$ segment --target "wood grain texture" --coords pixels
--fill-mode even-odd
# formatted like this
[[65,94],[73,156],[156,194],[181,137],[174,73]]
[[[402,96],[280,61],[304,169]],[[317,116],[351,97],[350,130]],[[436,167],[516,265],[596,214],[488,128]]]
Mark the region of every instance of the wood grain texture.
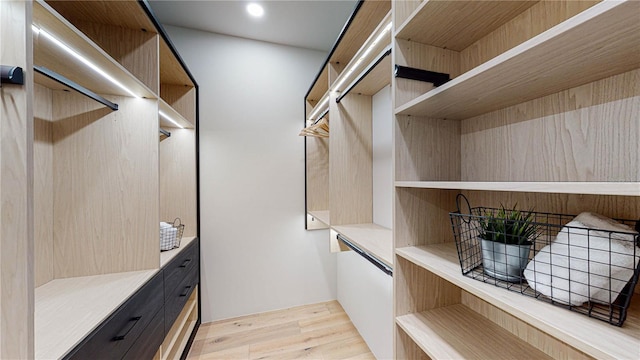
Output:
[[193,86],[181,85],[176,85],[161,83],[160,86],[160,94],[161,98],[190,123],[192,128],[196,123],[196,91]]
[[[80,54],[126,87],[138,96],[149,98],[155,98],[156,94],[121,65],[73,25],[45,3],[37,0],[33,5],[33,24],[42,29]],[[99,94],[109,94],[127,96],[131,96],[128,92],[109,81],[82,62],[58,46],[44,35],[34,32],[34,64],[48,68],[89,89]]]
[[479,39],[490,33],[528,8],[537,3],[537,1],[442,1],[428,0],[422,2],[407,20],[398,26],[396,37],[434,46],[460,51],[464,49]]
[[96,23],[92,23],[85,21],[73,21],[74,25],[103,49],[134,76],[147,86],[150,90],[157,94],[159,93],[159,35],[153,32],[145,31],[139,28],[135,29],[130,29],[118,26]]
[[33,220],[33,152],[32,148],[33,136],[33,85],[29,79],[33,76],[32,47],[30,26],[32,16],[30,3],[18,1],[1,1],[0,6],[0,64],[6,65],[19,66],[25,71],[25,86],[3,84],[0,90],[0,250],[0,358],[14,359],[33,358],[33,344],[34,340],[33,327],[33,295],[34,275],[32,266],[34,246]]
[[[464,119],[506,107],[635,69],[640,67],[640,35],[640,25],[636,15],[640,10],[640,1],[603,2],[494,58],[447,83],[397,108],[399,114],[439,118]],[[571,71],[575,69],[583,69],[583,71]]]
[[122,27],[137,30],[144,29],[151,32],[156,31],[151,21],[137,1],[109,1],[105,2],[91,1],[68,1],[48,0],[47,3],[54,9],[72,22],[83,21]]
[[178,217],[185,226],[183,236],[197,236],[197,205],[196,182],[196,154],[195,133],[194,129],[172,129],[170,137],[160,143],[159,147],[160,167],[159,165],[160,179],[159,195],[160,201],[160,221],[172,222]]
[[392,5],[393,13],[394,34],[397,34],[398,29],[405,23],[416,9],[425,1],[421,0],[404,0],[402,1],[394,1]]
[[462,179],[476,181],[593,181],[616,182],[640,182],[639,166],[629,166],[629,164],[640,164],[640,147],[637,140],[640,135],[640,124],[637,120],[640,116],[640,69],[627,73],[474,118],[462,121]]
[[186,348],[186,344],[196,324],[198,315],[198,287],[196,286],[186,303],[183,309],[178,316],[174,324],[169,330],[161,346],[162,360],[180,358]]
[[329,207],[332,225],[371,223],[373,219],[372,178],[372,97],[353,94],[346,95],[339,104],[335,102],[336,92],[331,92],[330,108],[331,120],[329,175],[329,186],[330,200]]
[[102,275],[54,280],[35,289],[35,359],[56,359],[60,358],[73,348],[151,278],[158,270],[125,272]]
[[193,87],[194,85],[188,75],[167,44],[164,39],[160,39],[160,83],[163,84],[180,85],[189,87]]
[[304,359],[375,359],[342,308],[335,300],[331,302],[315,304],[218,321],[201,325],[187,359]]
[[311,137],[306,137],[306,169],[307,179],[307,211],[329,210],[329,139],[325,138]]
[[640,311],[640,297],[634,297],[628,313],[628,319],[624,327],[618,328],[602,321],[596,320],[538,300],[463,276],[461,272],[456,249],[454,243],[396,249],[396,254],[403,258],[464,290],[497,307],[565,344],[596,358],[617,358],[626,359],[637,358],[640,353],[637,340],[640,336],[640,323],[638,323],[638,311]]
[[392,230],[372,223],[370,224],[361,224],[334,226],[333,229],[344,236],[350,241],[366,252],[370,254],[387,265],[393,268],[393,245]]
[[412,338],[408,336],[404,330],[403,331],[398,325],[395,329],[396,334],[395,339],[395,348],[394,357],[395,359],[412,360],[431,360],[418,346],[413,340]]
[[[453,51],[419,43],[396,38],[393,53],[395,64],[420,69],[449,74],[453,78],[457,77],[460,73],[459,56],[459,52]],[[420,81],[399,78],[395,78],[396,87],[395,106],[396,108],[421,95],[426,93],[434,88],[432,83]]]
[[317,80],[313,83],[308,95],[305,101],[314,106],[316,105],[321,98],[328,90],[329,83],[329,79],[328,75],[329,71],[327,64],[322,69]]
[[307,216],[307,230],[325,229],[329,228],[330,224],[330,212],[327,210],[323,211],[321,210],[316,211],[308,211]]
[[564,21],[598,3],[599,1],[573,1],[539,1],[490,33],[468,46],[460,52],[460,62],[462,74],[514,47]]
[[421,313],[405,315],[397,318],[396,322],[425,352],[431,359],[520,359],[524,358],[539,359],[552,359],[552,357],[545,354],[494,323],[471,310],[466,306],[460,304],[431,310]]
[[108,97],[120,105],[119,111],[114,112],[77,93],[55,92],[53,97],[54,137],[54,209],[55,277],[60,278],[159,268],[158,185],[158,137],[157,101],[122,97]]
[[34,118],[34,139],[33,143],[34,159],[34,198],[33,202],[34,216],[34,265],[35,287],[40,286],[54,279],[54,246],[53,231],[54,227],[53,200],[53,126],[52,121],[53,95],[51,90],[36,84],[34,88],[34,100],[33,104]]
[[464,291],[462,293],[462,304],[468,307],[471,311],[479,314],[528,343],[552,358],[562,360],[577,359],[594,359],[572,348],[543,332],[529,325],[517,318]]
[[454,181],[460,179],[461,146],[460,123],[451,121],[405,116],[396,116],[395,127],[395,180],[427,180]]
[[365,76],[362,79],[356,86],[352,88],[351,93],[373,96],[377,93],[384,87],[390,84],[392,75],[391,56],[387,56],[378,64]]
[[[185,118],[173,107],[161,98],[158,101],[158,105],[159,111],[166,115],[174,122],[178,124],[184,128],[190,129],[194,129],[194,124]],[[159,113],[159,123],[161,128],[177,128],[176,124],[173,123],[164,116]]]

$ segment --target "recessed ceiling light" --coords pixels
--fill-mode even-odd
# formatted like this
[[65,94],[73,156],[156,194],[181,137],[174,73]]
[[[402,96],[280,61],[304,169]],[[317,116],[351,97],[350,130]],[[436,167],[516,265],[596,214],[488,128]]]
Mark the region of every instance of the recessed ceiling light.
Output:
[[264,10],[262,6],[256,3],[249,3],[246,8],[249,14],[254,17],[262,17],[264,14]]

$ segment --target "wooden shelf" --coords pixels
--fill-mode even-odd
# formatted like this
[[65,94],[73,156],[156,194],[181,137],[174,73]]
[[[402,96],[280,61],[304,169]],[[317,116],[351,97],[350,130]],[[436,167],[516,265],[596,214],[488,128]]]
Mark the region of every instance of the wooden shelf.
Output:
[[449,82],[422,95],[396,109],[396,114],[451,119],[464,119],[534,99],[640,67],[640,22],[637,15],[640,11],[640,1],[606,1],[595,5],[579,14],[456,78]]
[[426,0],[397,28],[396,37],[456,51],[461,51],[533,5],[539,1],[442,1]]
[[194,237],[189,237],[183,236],[182,240],[181,240],[179,248],[161,252],[160,255],[160,268],[164,267],[168,263],[183,250],[196,238]]
[[105,94],[127,96],[134,96],[125,90],[108,80],[64,49],[42,32],[44,31],[83,57],[120,83],[138,97],[151,98],[157,98],[157,95],[122,66],[114,60],[103,50],[47,4],[39,0],[33,3],[33,24],[42,31],[34,31],[34,64],[52,70],[98,94]]
[[329,210],[319,210],[315,211],[308,211],[308,214],[315,218],[315,219],[320,221],[328,226],[330,225],[330,214]]
[[[184,117],[164,100],[159,97],[159,102],[158,106],[160,111],[161,111],[172,119],[184,128],[193,129],[195,125]],[[160,126],[164,128],[176,128],[177,126],[169,121],[163,116],[159,114]]]
[[462,304],[454,305],[435,309],[421,313],[404,315],[397,318],[396,322],[431,359],[525,359],[550,359],[552,358],[519,338],[498,325]]
[[430,181],[396,181],[394,186],[404,188],[417,188],[434,189],[457,190],[492,191],[506,191],[529,192],[574,194],[610,195],[631,196],[640,196],[640,183],[636,182],[484,182]]
[[183,85],[194,87],[193,83],[178,60],[168,46],[164,39],[160,39],[160,84]]
[[333,226],[332,229],[346,237],[350,241],[368,253],[392,268],[393,268],[393,236],[391,230],[373,223],[361,224]]
[[367,74],[363,76],[361,81],[350,90],[353,93],[372,96],[379,92],[384,87],[390,84],[392,73],[391,67],[392,57],[390,56],[386,56],[376,65]]
[[159,270],[147,270],[131,272],[115,273],[103,275],[57,279],[35,289],[35,340],[35,359],[59,359],[72,349],[153,276]]
[[[638,344],[640,337],[640,297],[636,296],[632,300],[625,325],[621,328],[543,302],[538,300],[463,276],[459,264],[455,244],[449,243],[436,245],[400,248],[396,249],[396,254],[418,266],[423,268],[444,279],[500,309],[545,332],[563,342],[595,358],[613,358],[626,359],[637,358],[640,354]],[[476,332],[475,337],[480,336],[482,332]]]
[[328,73],[328,67],[324,66],[322,70],[314,84],[312,86],[306,99],[305,99],[310,105],[314,106],[318,104],[324,94],[327,93],[329,84]]

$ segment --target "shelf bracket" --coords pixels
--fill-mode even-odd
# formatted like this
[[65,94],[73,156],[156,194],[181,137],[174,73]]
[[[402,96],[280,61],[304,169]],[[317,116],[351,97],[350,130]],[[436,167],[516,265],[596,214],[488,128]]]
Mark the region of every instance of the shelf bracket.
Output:
[[337,239],[342,242],[348,247],[370,262],[386,274],[393,277],[393,269],[378,259],[374,256],[361,249],[357,246],[348,240],[343,236],[341,234],[337,234]]
[[375,61],[370,64],[358,77],[358,78],[349,85],[336,99],[336,103],[340,103],[341,99],[343,98],[356,86],[387,56],[391,54],[391,47],[387,47],[379,54]]
[[167,137],[170,137],[171,135],[172,134],[168,131],[164,129],[160,128],[159,129],[159,133]]
[[39,73],[50,78],[55,81],[68,87],[102,104],[114,111],[118,110],[118,104],[109,101],[101,96],[82,86],[55,72],[44,67],[40,66],[34,66],[34,70]]
[[395,77],[407,79],[433,83],[434,86],[437,87],[451,80],[450,76],[449,74],[436,72],[414,68],[402,66],[396,64],[394,73]]
[[4,65],[0,65],[0,86],[4,83],[10,84],[23,85],[24,83],[23,69],[21,67]]

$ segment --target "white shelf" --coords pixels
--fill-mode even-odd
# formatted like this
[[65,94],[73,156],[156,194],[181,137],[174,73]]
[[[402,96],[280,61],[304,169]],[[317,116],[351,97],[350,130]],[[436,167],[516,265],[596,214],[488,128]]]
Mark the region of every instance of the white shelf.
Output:
[[508,331],[464,305],[458,304],[450,306],[438,308],[421,313],[404,315],[397,318],[396,322],[431,359],[491,359],[495,360],[502,359],[506,360],[515,359],[552,359],[548,355],[535,348]]
[[392,268],[393,268],[393,235],[391,229],[386,228],[372,223],[367,224],[358,224],[348,225],[332,226],[333,229],[345,237],[360,248]]
[[[33,9],[33,24],[76,52],[127,88],[137,96],[154,99],[158,96],[110,56],[90,39],[43,1],[39,0],[34,2]],[[41,32],[34,31],[34,65],[43,66],[98,94],[106,94],[132,97],[131,94],[109,81],[65,50]]]
[[640,22],[637,15],[640,11],[640,1],[603,1],[577,15],[446,83],[397,108],[395,114],[450,119],[465,119],[527,101],[638,68],[640,64]]
[[[185,118],[170,105],[163,100],[164,99],[159,98],[159,111],[161,111],[177,123],[184,128],[193,129],[195,125]],[[177,128],[177,125],[170,122],[163,116],[159,114],[160,127],[165,128]]]
[[155,274],[158,270],[141,271],[117,273],[103,275],[57,279],[35,289],[35,341],[35,359],[57,359],[62,357],[88,335]]
[[622,328],[557,307],[538,300],[463,276],[459,264],[455,244],[451,243],[437,245],[399,248],[395,250],[397,255],[429,271],[502,310],[543,331],[565,343],[595,358],[639,359],[640,354],[640,297],[636,295],[633,299],[627,315],[627,320]]
[[404,188],[414,188],[464,190],[491,191],[506,191],[529,192],[574,194],[609,195],[632,196],[640,196],[640,182],[467,182],[463,181],[459,182],[455,181],[396,181],[394,186]]
[[329,210],[318,210],[316,211],[308,211],[309,216],[310,215],[317,220],[328,226],[330,225],[330,214]]
[[180,247],[178,248],[166,251],[162,251],[160,254],[160,267],[162,268],[167,264],[176,256],[190,244],[196,237],[183,237],[180,243]]
[[539,1],[443,1],[425,0],[418,7],[403,23],[398,26],[395,37],[402,39],[408,39],[412,41],[457,51],[461,51],[521,13]]

